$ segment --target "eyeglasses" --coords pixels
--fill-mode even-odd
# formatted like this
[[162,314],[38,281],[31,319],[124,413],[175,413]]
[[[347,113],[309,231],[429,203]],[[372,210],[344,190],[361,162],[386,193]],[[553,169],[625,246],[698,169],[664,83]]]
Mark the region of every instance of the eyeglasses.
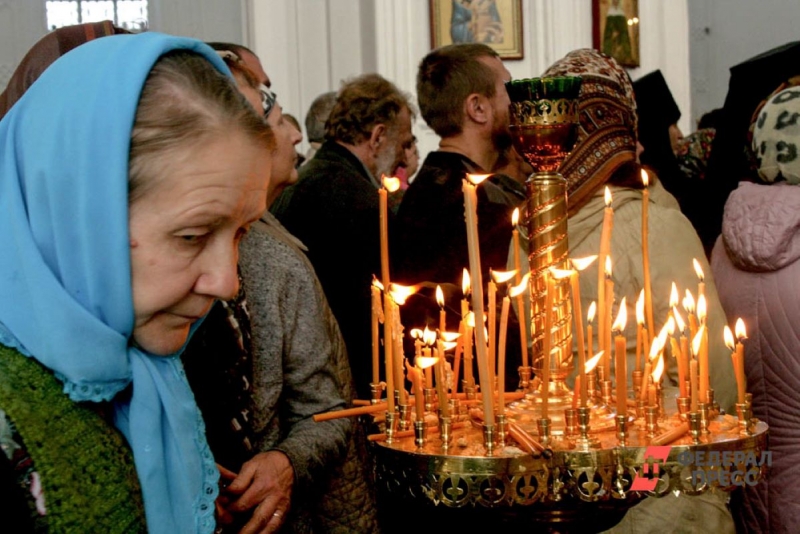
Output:
[[275,105],[276,101],[276,94],[269,88],[261,83],[260,88],[263,112],[263,115],[265,119],[268,117]]

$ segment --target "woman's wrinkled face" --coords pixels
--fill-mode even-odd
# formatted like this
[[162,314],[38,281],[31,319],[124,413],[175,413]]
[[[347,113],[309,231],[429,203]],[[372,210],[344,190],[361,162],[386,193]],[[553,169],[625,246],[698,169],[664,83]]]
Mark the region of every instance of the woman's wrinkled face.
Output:
[[191,325],[207,313],[216,299],[232,299],[238,291],[237,261],[239,241],[251,223],[259,218],[266,208],[266,196],[271,164],[269,152],[239,132],[232,132],[200,145],[174,151],[160,156],[150,167],[159,171],[142,185],[142,194],[130,204],[129,223],[133,298],[135,319],[133,342],[152,354],[168,355],[178,351],[186,342]]

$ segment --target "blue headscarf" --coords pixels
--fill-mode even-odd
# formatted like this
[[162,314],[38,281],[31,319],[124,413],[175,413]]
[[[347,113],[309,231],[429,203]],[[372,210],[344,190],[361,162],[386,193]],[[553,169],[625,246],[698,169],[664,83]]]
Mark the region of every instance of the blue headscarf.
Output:
[[[73,401],[100,401],[114,399],[115,423],[131,446],[143,494],[148,528],[151,533],[213,532],[218,473],[206,441],[202,420],[177,354],[167,357],[152,355],[130,345],[134,322],[128,227],[128,170],[131,133],[142,86],[159,56],[175,48],[196,51],[228,76],[228,69],[214,51],[199,41],[153,33],[105,37],[78,47],[52,64],[0,122],[0,342],[20,349],[56,373]],[[132,383],[132,395],[120,400],[114,396]]]

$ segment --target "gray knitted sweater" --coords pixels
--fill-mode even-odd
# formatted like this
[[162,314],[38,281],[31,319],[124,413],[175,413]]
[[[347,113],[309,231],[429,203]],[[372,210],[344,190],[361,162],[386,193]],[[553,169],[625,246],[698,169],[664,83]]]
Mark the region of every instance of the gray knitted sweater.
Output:
[[268,212],[251,229],[240,245],[239,261],[250,313],[253,348],[253,421],[257,450],[280,450],[289,457],[295,472],[296,482],[293,492],[291,525],[294,532],[326,531],[368,532],[373,530],[374,508],[373,497],[368,489],[364,462],[352,435],[352,420],[347,418],[318,423],[312,420],[313,414],[345,407],[352,400],[353,389],[345,345],[312,266],[303,253],[305,247]]

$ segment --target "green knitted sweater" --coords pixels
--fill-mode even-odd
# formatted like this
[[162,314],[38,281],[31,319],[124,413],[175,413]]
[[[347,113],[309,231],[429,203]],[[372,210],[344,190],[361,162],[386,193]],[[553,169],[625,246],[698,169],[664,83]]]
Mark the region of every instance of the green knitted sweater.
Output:
[[0,407],[14,424],[41,480],[45,501],[48,531],[52,533],[83,532],[122,533],[147,532],[140,488],[131,453],[123,437],[90,406],[73,402],[63,392],[63,385],[33,358],[29,358],[13,349],[0,345]]

